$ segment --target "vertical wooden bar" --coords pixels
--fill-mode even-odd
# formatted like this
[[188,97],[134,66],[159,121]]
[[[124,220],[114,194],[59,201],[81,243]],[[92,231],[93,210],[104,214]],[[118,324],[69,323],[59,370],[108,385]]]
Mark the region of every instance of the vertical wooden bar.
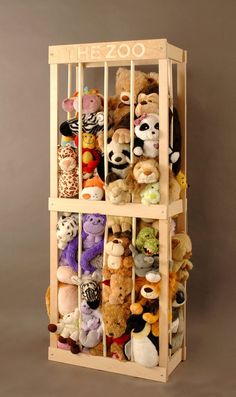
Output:
[[[104,179],[106,182],[106,178],[108,173],[108,168],[107,149],[108,127],[108,83],[109,77],[108,64],[106,61],[104,64]],[[105,323],[103,323],[103,356],[105,357],[107,356],[106,335]],[[105,245],[107,241],[108,237],[108,228],[106,225],[104,236],[104,241],[103,262],[103,266],[105,265],[106,261]],[[105,194],[105,201],[106,199],[106,192]]]
[[[58,131],[58,65],[52,63],[50,66],[50,197],[54,198],[58,197],[58,174],[57,153]],[[58,323],[58,284],[57,277],[58,257],[58,253],[56,232],[56,228],[58,217],[58,213],[55,211],[51,211],[50,214],[50,323]],[[50,333],[50,347],[57,347],[57,338],[54,334]]]
[[[186,102],[187,94],[187,86],[186,82],[187,78],[187,51],[185,51],[185,62],[177,64],[177,99],[178,111],[180,120],[182,137],[181,152],[181,169],[187,177],[187,100]],[[178,216],[177,229],[179,231],[188,231],[187,218],[187,202],[186,191],[181,191],[181,197],[183,201],[183,213]],[[186,303],[184,306],[184,337],[182,349],[182,359],[186,361]],[[185,289],[186,287],[186,281],[185,283]]]
[[[78,65],[76,81],[77,86],[76,89],[78,92],[78,106],[79,110],[78,115],[78,184],[79,186],[78,197],[79,199],[82,189],[83,178],[82,173],[82,107],[83,85],[83,64],[79,63]],[[82,215],[80,212],[78,215],[78,277],[81,278],[82,274],[81,269],[80,262],[82,251],[82,239],[81,235],[82,231]],[[78,286],[78,307],[81,308],[81,295],[80,286]],[[81,316],[80,319],[81,322]]]
[[[67,97],[69,98],[72,94],[72,64],[68,64],[67,69]],[[67,120],[70,120],[72,118],[72,114],[71,112],[67,112]]]
[[[174,100],[173,95],[173,67],[172,60],[168,60],[168,81],[169,101],[169,106],[173,115],[173,104]],[[171,124],[169,127],[169,139],[170,145],[173,149],[173,116],[171,119]],[[169,234],[169,260],[172,261],[172,237],[170,233]],[[172,336],[172,332],[169,332],[169,344],[171,345]],[[171,349],[169,349],[169,356],[171,356]],[[169,219],[169,224],[170,226],[171,219]],[[172,170],[172,165],[170,165],[170,166]],[[170,330],[171,328],[171,323],[170,325]]]
[[[134,146],[134,78],[135,68],[134,61],[131,61],[130,64],[130,160],[132,165],[134,162],[134,156],[133,152]],[[132,285],[131,302],[134,303],[135,301],[135,268],[133,265],[132,272]],[[132,218],[132,243],[135,247],[136,235],[136,218]]]
[[[168,206],[169,200],[169,158],[168,154],[169,142],[169,119],[168,82],[168,59],[159,60],[159,100],[160,124],[159,155],[160,183],[160,194],[161,196],[160,203]],[[159,362],[159,366],[167,368],[168,362],[168,323],[169,301],[169,242],[170,244],[169,235],[169,219],[159,220],[159,234],[160,246],[159,261],[160,259],[159,269],[161,276],[161,289],[159,302],[160,304],[160,313],[159,328],[160,340],[159,349],[160,353]]]

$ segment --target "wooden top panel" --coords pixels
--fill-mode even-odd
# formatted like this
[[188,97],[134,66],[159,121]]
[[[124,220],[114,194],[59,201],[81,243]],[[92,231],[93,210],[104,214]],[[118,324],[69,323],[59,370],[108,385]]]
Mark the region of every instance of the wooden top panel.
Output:
[[138,61],[147,61],[147,64],[152,61],[156,60],[169,58],[177,62],[184,62],[184,50],[169,44],[166,39],[153,39],[151,40],[143,40],[96,43],[65,45],[49,46],[49,64],[66,64],[82,62],[85,63],[99,63],[107,61],[115,66],[120,63],[124,63],[131,60]]

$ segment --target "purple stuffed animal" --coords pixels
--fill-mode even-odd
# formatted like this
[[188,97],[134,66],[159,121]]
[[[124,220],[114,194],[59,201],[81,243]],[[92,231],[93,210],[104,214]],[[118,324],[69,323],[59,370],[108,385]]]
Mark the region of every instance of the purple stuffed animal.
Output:
[[77,258],[78,248],[78,237],[76,236],[72,241],[68,242],[67,246],[65,248],[61,253],[60,260],[60,265],[67,265],[71,267],[77,274],[78,270],[78,262]]
[[83,229],[82,233],[83,245],[84,252],[82,254],[80,263],[82,271],[92,273],[96,270],[89,262],[102,253],[104,243],[103,236],[105,228],[106,220],[106,216],[99,214],[93,214],[89,215],[83,215]]

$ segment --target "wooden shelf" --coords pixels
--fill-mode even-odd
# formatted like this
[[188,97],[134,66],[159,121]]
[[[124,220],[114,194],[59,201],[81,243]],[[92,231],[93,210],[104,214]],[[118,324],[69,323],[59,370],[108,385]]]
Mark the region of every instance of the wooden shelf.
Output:
[[182,200],[175,201],[168,206],[164,205],[153,205],[147,206],[142,204],[136,203],[132,203],[124,205],[114,205],[109,202],[105,201],[90,201],[79,199],[55,198],[49,198],[49,210],[52,211],[66,212],[83,213],[99,213],[105,215],[121,216],[134,217],[144,218],[167,219],[168,217],[172,217],[183,212],[183,204]]
[[90,355],[82,353],[75,355],[68,351],[57,348],[50,348],[49,346],[48,355],[49,360],[89,368],[125,375],[152,380],[154,381],[165,382],[167,381],[168,377],[182,360],[182,350],[180,349],[170,358],[169,363],[168,369],[159,366],[152,368],[147,368],[133,362],[124,361],[120,361],[115,359]]

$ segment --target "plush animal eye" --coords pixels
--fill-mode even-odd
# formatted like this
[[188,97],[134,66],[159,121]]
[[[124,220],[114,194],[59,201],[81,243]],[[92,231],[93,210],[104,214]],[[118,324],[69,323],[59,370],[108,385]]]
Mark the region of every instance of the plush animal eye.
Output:
[[157,122],[154,127],[154,128],[159,130],[159,123]]
[[98,219],[98,223],[102,222],[100,221],[102,220]]
[[143,123],[140,127],[140,131],[144,131],[149,129],[149,125],[147,123]]
[[149,99],[148,102],[152,103],[153,101]]
[[94,102],[93,98],[92,100],[91,98],[90,102]]
[[130,155],[129,151],[125,150],[122,150],[122,152],[125,156],[129,157]]

